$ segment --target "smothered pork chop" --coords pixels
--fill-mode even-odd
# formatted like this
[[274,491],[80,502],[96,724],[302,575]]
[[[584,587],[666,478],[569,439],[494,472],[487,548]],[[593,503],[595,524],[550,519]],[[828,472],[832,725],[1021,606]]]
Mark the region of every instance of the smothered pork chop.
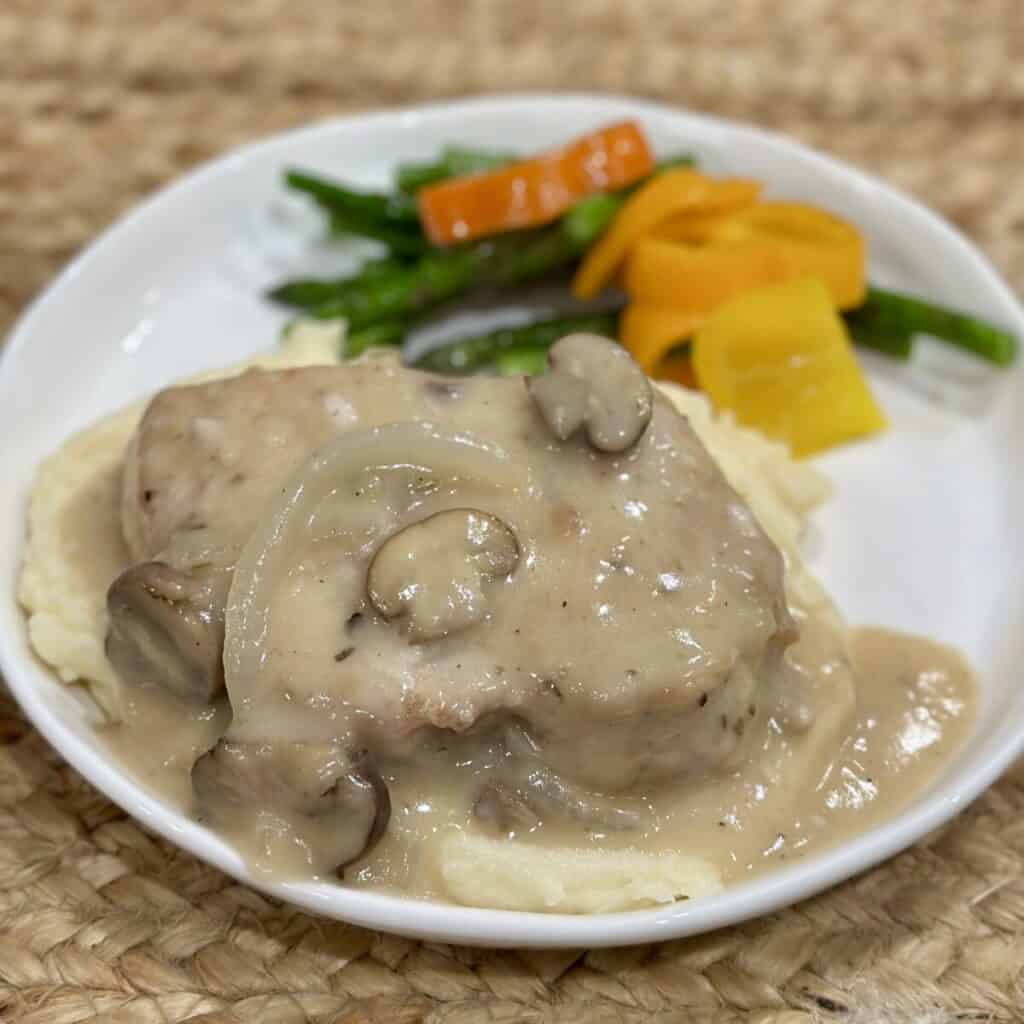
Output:
[[[806,584],[793,546],[783,555],[683,416],[619,347],[592,336],[569,336],[553,346],[548,372],[536,378],[445,378],[403,369],[395,359],[267,371],[162,391],[138,419],[109,494],[125,550],[106,596],[106,656],[121,681],[123,722],[109,731],[112,744],[155,785],[166,774],[202,820],[235,839],[257,867],[284,876],[311,874],[479,904],[537,909],[600,910],[702,894],[721,882],[865,824],[880,806],[923,784],[966,719],[966,671],[954,654],[930,644],[875,632],[850,640],[826,598]],[[768,445],[714,425],[698,405],[708,436],[751,457],[734,459],[738,474],[759,481]],[[934,741],[910,752],[903,741],[908,721],[923,710],[934,727]],[[871,664],[870,678],[854,687],[860,663]],[[174,752],[164,737],[177,727],[180,739]]]
[[[225,736],[193,773],[199,797],[216,817],[222,805],[266,804],[296,820],[328,818],[346,863],[387,827],[387,788],[379,773],[425,770],[443,737],[451,762],[476,761],[477,810],[494,826],[509,815],[566,816],[599,830],[636,828],[646,816],[645,789],[726,765],[756,732],[757,704],[783,667],[782,652],[796,635],[783,592],[781,557],[683,419],[619,350],[605,342],[569,338],[553,352],[569,363],[533,384],[497,378],[446,381],[378,361],[357,367],[247,373],[235,379],[165,392],[150,404],[127,456],[122,520],[137,562],[111,587],[108,653],[125,678],[166,686],[189,699],[210,700],[225,682],[233,718]],[[708,716],[727,719],[726,728],[702,729]]]

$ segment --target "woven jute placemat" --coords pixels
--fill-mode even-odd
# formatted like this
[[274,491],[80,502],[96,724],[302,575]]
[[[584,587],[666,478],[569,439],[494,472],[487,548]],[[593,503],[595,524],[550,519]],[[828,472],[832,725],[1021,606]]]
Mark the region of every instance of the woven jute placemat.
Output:
[[[1019,290],[1024,282],[1024,9],[1019,0],[736,1],[523,0],[320,3],[316,0],[0,0],[0,332],[71,255],[135,200],[196,162],[259,135],[327,114],[471,93],[547,88],[630,92],[779,128],[885,176],[935,206],[976,239]],[[876,870],[812,901],[759,921],[691,940],[612,951],[498,952],[416,943],[322,920],[273,903],[145,832],[65,766],[6,698],[0,698],[0,1019],[39,1024],[103,1021],[178,1022],[606,1022],[923,1022],[1024,1020],[1024,764],[1019,765],[943,832]]]

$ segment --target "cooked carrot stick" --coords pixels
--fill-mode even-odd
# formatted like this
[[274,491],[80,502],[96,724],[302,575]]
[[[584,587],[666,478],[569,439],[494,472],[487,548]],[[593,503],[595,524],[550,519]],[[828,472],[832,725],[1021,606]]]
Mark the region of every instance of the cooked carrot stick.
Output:
[[602,129],[557,150],[489,172],[449,180],[421,189],[417,195],[420,219],[428,239],[435,245],[447,245],[553,221],[579,200],[592,193],[620,189],[650,173],[654,162],[639,125],[628,121]]

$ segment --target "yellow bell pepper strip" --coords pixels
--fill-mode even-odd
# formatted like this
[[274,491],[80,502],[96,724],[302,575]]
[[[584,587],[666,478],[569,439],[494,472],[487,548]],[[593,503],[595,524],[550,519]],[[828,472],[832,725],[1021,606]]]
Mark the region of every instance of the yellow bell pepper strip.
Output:
[[741,179],[715,180],[685,167],[658,173],[628,198],[605,234],[588,252],[573,281],[572,290],[579,299],[590,299],[610,282],[623,261],[631,245],[638,239],[652,232],[661,222],[684,213],[731,210],[753,204],[762,186],[757,182]]
[[619,341],[629,352],[648,376],[655,376],[655,369],[670,350],[691,337],[694,332],[704,321],[704,316],[675,307],[633,302],[624,309],[620,316],[618,328]]
[[655,233],[656,237],[692,245],[723,247],[760,241],[773,244],[784,255],[789,277],[810,274],[819,275],[826,281],[837,305],[842,309],[856,308],[864,301],[866,293],[865,254],[863,238],[853,226],[823,210],[805,204],[786,202],[763,202],[741,209],[674,218],[662,224]]
[[740,422],[788,444],[795,455],[804,456],[884,428],[887,421],[872,396],[855,357],[841,319],[824,283],[818,278],[804,277],[749,292],[721,306],[696,333],[692,345],[692,360],[698,383],[719,409],[731,410]]
[[708,314],[725,302],[752,289],[779,282],[793,276],[789,259],[782,247],[759,239],[751,239],[727,245],[690,245],[645,238],[634,245],[627,259],[623,283],[624,288],[634,302],[675,307],[693,314]]

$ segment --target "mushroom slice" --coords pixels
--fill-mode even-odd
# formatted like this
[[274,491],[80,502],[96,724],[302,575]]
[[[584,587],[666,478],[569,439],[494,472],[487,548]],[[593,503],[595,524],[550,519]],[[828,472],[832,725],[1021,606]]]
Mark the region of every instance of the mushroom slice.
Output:
[[510,575],[519,561],[519,545],[511,529],[497,517],[473,508],[459,508],[438,512],[390,536],[376,552],[367,574],[367,593],[372,604],[386,620],[405,616],[410,637],[417,641],[436,640],[481,621],[488,614],[484,582]]
[[523,773],[516,787],[528,805],[537,813],[571,818],[592,829],[604,831],[628,831],[642,829],[648,822],[649,812],[634,799],[622,798],[617,799],[590,791],[565,779],[544,766],[532,764]]
[[611,832],[632,831],[648,828],[652,824],[650,807],[644,800],[626,796],[611,796],[594,792],[559,775],[542,761],[543,749],[521,720],[513,719],[499,727],[509,759],[494,776],[485,780],[478,791],[473,807],[474,815],[492,831],[505,832],[527,830],[550,818],[572,819],[595,831]]
[[653,394],[650,382],[629,353],[615,343],[596,335],[577,333],[562,338],[550,350],[548,356],[549,372],[527,379],[526,385],[548,427],[559,440],[566,440],[583,426],[590,444],[599,451],[613,453],[625,451],[639,440],[651,420],[653,409]]
[[488,781],[480,788],[473,806],[474,816],[491,831],[501,834],[528,831],[547,819],[575,820],[590,830],[604,832],[638,831],[650,825],[650,811],[634,798],[616,799],[592,792],[566,780],[543,766],[521,764],[500,776],[500,781]]
[[476,819],[490,831],[503,835],[520,832],[527,832],[541,824],[541,816],[516,789],[504,783],[491,781],[484,784],[479,791],[473,805],[473,813]]
[[158,685],[183,699],[209,703],[224,687],[222,656],[224,632],[223,605],[225,588],[216,570],[183,572],[157,560],[132,565],[115,580],[106,594],[109,623],[106,641],[106,654],[123,681]]
[[388,788],[365,754],[350,756],[337,743],[239,743],[223,740],[195,762],[192,771],[193,788],[200,803],[216,814],[230,809],[247,813],[253,806],[273,810],[291,820],[296,830],[319,821],[330,822],[331,858],[339,875],[346,866],[368,853],[387,829],[391,808]]

